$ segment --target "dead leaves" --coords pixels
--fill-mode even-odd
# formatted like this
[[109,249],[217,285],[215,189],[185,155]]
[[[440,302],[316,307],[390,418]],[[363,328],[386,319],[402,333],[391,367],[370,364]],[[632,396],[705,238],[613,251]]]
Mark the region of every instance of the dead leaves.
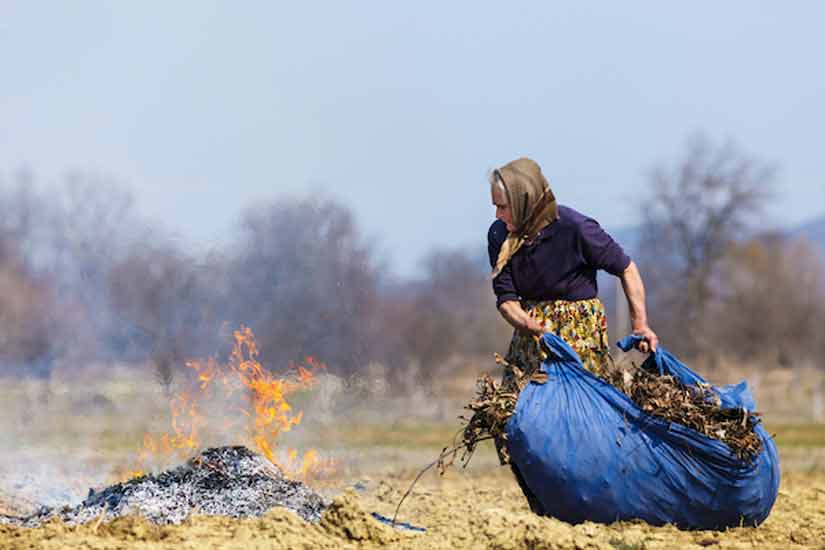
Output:
[[[600,372],[600,377],[624,393],[647,414],[669,422],[683,425],[727,444],[739,459],[745,461],[753,459],[762,449],[762,442],[753,428],[760,422],[759,413],[742,408],[722,408],[720,397],[709,384],[686,386],[673,377],[649,371],[635,364],[619,367],[611,363]],[[510,463],[506,445],[506,425],[513,413],[520,393],[530,383],[545,384],[548,378],[545,372],[537,371],[529,375],[516,365],[495,354],[495,361],[505,369],[505,375],[498,385],[488,373],[477,379],[476,397],[464,407],[473,414],[459,418],[466,423],[454,440],[452,448],[462,451],[461,462],[466,466],[480,441],[494,438],[501,463]],[[442,454],[437,466],[442,474],[455,460],[456,452]]]
[[753,429],[760,422],[759,413],[742,408],[721,408],[721,398],[708,383],[689,387],[671,376],[649,371],[633,363],[628,367],[619,367],[613,365],[602,373],[602,378],[625,394],[646,413],[670,422],[689,427],[709,437],[720,440],[729,446],[740,460],[751,460],[762,450],[762,442]]

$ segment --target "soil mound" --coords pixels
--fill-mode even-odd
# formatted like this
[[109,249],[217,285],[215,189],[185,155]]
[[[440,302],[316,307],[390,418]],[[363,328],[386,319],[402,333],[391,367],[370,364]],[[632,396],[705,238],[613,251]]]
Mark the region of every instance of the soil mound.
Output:
[[378,522],[373,516],[364,510],[357,498],[352,492],[348,492],[335,498],[324,514],[320,525],[330,536],[352,541],[377,543],[382,545],[398,541],[401,537],[398,532],[391,527]]

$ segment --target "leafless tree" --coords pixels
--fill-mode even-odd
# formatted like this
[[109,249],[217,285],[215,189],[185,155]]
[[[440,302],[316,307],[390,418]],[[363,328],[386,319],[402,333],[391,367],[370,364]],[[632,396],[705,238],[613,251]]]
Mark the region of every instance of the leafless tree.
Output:
[[54,298],[47,283],[27,270],[13,241],[0,234],[0,362],[16,366],[28,365],[35,374],[48,374],[50,366],[49,318],[48,313],[53,306]]
[[187,359],[208,351],[203,345],[206,339],[215,334],[216,322],[208,290],[199,278],[195,260],[168,244],[134,244],[124,258],[113,267],[109,275],[109,299],[117,322],[112,328],[113,337],[117,333],[121,355],[136,351],[139,357],[147,353],[154,365],[156,378],[168,392],[174,378],[174,372]]
[[489,276],[489,270],[482,249],[475,257],[466,249],[435,249],[422,260],[425,269],[424,278],[399,288],[394,297],[388,295],[387,300],[405,304],[403,316],[399,316],[393,325],[401,330],[393,352],[417,359],[426,373],[437,373],[441,362],[454,354],[471,356],[501,351],[502,346],[506,346],[508,331],[496,311]]
[[[16,261],[16,274],[29,289],[40,288],[49,296],[48,306],[32,302],[33,309],[42,321],[36,326],[45,333],[35,339],[42,344],[37,358],[29,357],[30,364],[43,364],[54,357],[97,358],[105,346],[108,330],[112,325],[111,307],[107,302],[108,276],[114,263],[122,256],[127,238],[138,238],[140,226],[132,211],[130,194],[104,178],[80,175],[69,176],[58,185],[39,186],[30,173],[21,172],[0,182],[0,238],[13,245]],[[22,326],[27,324],[22,317],[17,320]],[[34,333],[23,331],[33,337]]]
[[699,135],[690,141],[685,158],[672,168],[658,167],[652,174],[649,196],[642,204],[642,229],[640,261],[648,288],[651,315],[666,346],[687,355],[695,354],[701,350],[708,351],[707,314],[709,304],[717,297],[712,283],[715,271],[732,242],[742,238],[769,196],[773,170],[770,166],[742,154],[735,146],[728,144],[717,146]]
[[818,363],[821,352],[822,321],[825,317],[825,267],[811,244],[801,240],[791,240],[778,233],[762,235],[733,245],[721,264],[719,272],[719,300],[712,308],[715,346],[737,357],[786,366],[797,366],[802,362]]
[[250,325],[259,337],[263,355],[276,366],[311,355],[320,357],[334,369],[349,373],[365,362],[371,354],[369,347],[378,328],[374,313],[380,272],[371,250],[359,233],[351,210],[332,200],[323,198],[308,198],[300,200],[285,200],[259,205],[248,210],[242,218],[240,241],[228,270],[227,310],[233,323]]

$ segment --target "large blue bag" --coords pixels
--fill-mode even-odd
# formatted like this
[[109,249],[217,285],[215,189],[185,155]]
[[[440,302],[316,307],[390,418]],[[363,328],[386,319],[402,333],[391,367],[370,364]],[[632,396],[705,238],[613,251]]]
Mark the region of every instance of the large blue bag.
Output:
[[[540,368],[549,375],[546,384],[531,383],[521,392],[513,415],[507,423],[508,448],[512,462],[547,514],[573,524],[588,520],[604,523],[637,518],[654,525],[670,523],[684,529],[720,529],[741,525],[756,526],[766,519],[776,498],[780,479],[778,454],[774,443],[761,425],[754,428],[764,447],[753,461],[740,461],[726,444],[684,426],[647,415],[619,390],[585,370],[576,352],[559,337],[548,332],[543,339],[550,353]],[[706,382],[660,346],[642,365],[674,376],[687,385]],[[724,407],[745,408],[751,412],[757,408],[745,382],[736,385],[713,388]],[[631,335],[618,343],[627,352],[640,338]]]

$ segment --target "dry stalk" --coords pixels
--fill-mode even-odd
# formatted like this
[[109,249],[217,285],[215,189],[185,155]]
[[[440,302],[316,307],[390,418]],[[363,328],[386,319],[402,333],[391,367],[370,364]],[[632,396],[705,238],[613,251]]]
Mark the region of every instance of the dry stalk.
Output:
[[740,460],[747,461],[751,460],[762,451],[762,441],[753,430],[760,421],[760,413],[742,408],[722,408],[719,397],[708,384],[688,386],[669,375],[661,375],[631,363],[630,367],[619,367],[613,364],[601,374],[603,379],[624,393],[645,412],[656,417],[691,428],[711,438],[717,439],[727,444]]
[[108,502],[106,502],[103,508],[92,529],[92,534],[96,534],[99,528],[105,517],[108,510]]
[[[459,451],[463,452],[460,458],[463,467],[467,466],[478,444],[483,441],[493,439],[498,440],[506,440],[505,426],[513,412],[520,391],[532,380],[542,384],[546,379],[546,373],[536,373],[529,378],[516,366],[509,363],[496,353],[494,359],[514,376],[507,378],[501,385],[497,384],[489,374],[485,374],[477,380],[476,398],[464,408],[474,412],[470,418],[460,417],[467,424],[453,436],[452,445],[444,448],[438,457],[419,472],[397,505],[392,522],[393,527],[401,506],[425,472],[436,466],[441,476],[454,463]],[[502,465],[510,462],[505,445],[501,444],[497,446]]]
[[[456,453],[463,448],[463,445],[459,445],[448,448],[446,446],[442,451],[438,458],[423,468],[414,479],[400,500],[396,508],[392,521],[392,526],[395,526],[398,513],[402,504],[410,494],[417,483],[423,475],[434,466],[438,466],[440,474],[443,475],[446,469],[453,461]],[[492,436],[477,439],[478,442],[488,439],[492,439]]]

